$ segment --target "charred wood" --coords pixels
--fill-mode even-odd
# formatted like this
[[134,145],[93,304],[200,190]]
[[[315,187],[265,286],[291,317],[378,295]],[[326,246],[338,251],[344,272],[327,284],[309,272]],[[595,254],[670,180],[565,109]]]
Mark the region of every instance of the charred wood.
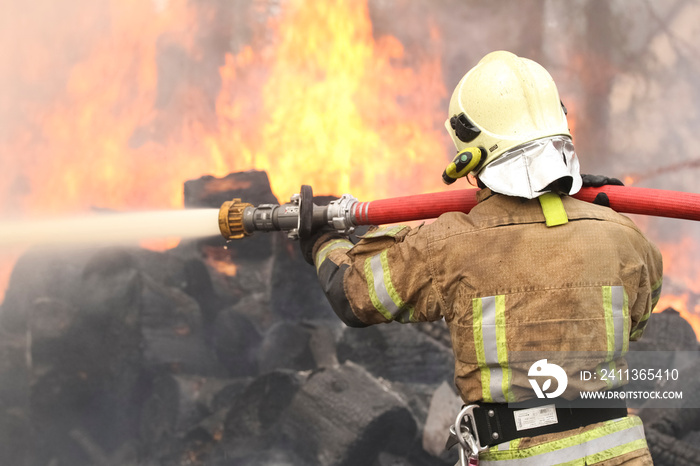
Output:
[[272,326],[265,334],[262,345],[258,353],[261,374],[277,369],[291,369],[301,371],[325,367],[332,367],[338,365],[337,352],[337,341],[338,328],[329,326],[323,321],[298,323],[285,321],[280,321]]
[[279,422],[279,427],[285,438],[286,443],[312,464],[329,464],[344,465],[373,464],[381,451],[406,452],[415,441],[416,423],[403,399],[391,390],[387,384],[374,377],[363,368],[350,361],[335,368],[327,368],[314,372],[297,392]]
[[233,377],[250,376],[257,374],[258,370],[257,358],[262,338],[258,331],[249,318],[232,308],[228,308],[221,311],[217,317],[212,333],[213,344],[218,360],[226,369],[228,374]]
[[[393,324],[379,325],[361,329],[345,328],[338,345],[338,359],[342,362],[350,360],[361,365],[374,375],[393,381],[409,383],[421,383],[438,385],[445,380],[452,382],[454,367],[454,359],[451,351],[442,344],[410,325]],[[418,359],[405,357],[409,354],[422,355]]]
[[145,369],[161,373],[166,372],[216,376],[224,375],[223,368],[219,365],[211,349],[205,343],[205,336],[200,308],[195,300],[179,289],[164,285],[145,275],[141,301],[142,305],[141,324]]
[[260,436],[277,423],[281,415],[285,411],[295,395],[306,380],[307,374],[286,370],[278,370],[261,376],[254,380],[238,398],[232,403],[224,425],[224,435],[227,440],[239,438]]

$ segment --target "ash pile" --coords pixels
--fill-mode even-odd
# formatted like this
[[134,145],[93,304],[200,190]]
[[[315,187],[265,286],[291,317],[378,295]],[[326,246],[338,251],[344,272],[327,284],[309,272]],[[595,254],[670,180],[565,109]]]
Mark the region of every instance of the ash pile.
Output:
[[[283,233],[260,234],[226,245],[221,237],[188,242],[166,252],[120,247],[93,249],[28,251],[16,264],[0,314],[0,464],[27,466],[230,465],[242,466],[349,465],[388,466],[454,465],[457,452],[443,452],[448,427],[462,404],[453,390],[453,360],[445,323],[408,325],[392,324],[360,329],[346,328],[335,316],[318,285],[314,268],[303,262],[297,243],[287,240]],[[186,207],[217,207],[236,196],[254,204],[275,203],[266,173],[255,171],[189,181],[185,186]]]

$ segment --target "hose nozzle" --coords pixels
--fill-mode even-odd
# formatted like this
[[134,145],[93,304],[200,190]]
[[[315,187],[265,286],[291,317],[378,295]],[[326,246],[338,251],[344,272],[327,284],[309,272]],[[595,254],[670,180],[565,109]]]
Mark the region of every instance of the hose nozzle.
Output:
[[249,232],[244,228],[243,221],[243,217],[245,209],[254,205],[242,202],[238,197],[232,200],[224,202],[220,208],[218,220],[219,224],[219,228],[222,235],[226,240],[240,239],[253,233]]

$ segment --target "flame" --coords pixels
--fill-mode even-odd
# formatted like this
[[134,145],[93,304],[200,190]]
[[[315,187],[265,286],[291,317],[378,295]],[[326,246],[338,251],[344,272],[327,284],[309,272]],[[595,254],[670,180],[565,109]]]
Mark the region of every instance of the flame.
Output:
[[[18,2],[8,16],[22,18],[34,28],[0,30],[1,44],[19,44],[4,51],[0,71],[26,93],[0,94],[0,215],[28,216],[80,212],[95,207],[122,210],[183,207],[183,181],[208,174],[220,177],[235,171],[259,169],[268,171],[273,192],[282,202],[302,184],[311,184],[317,194],[348,193],[365,200],[444,189],[439,176],[452,149],[443,129],[445,91],[440,60],[441,37],[435,26],[422,44],[409,49],[393,36],[375,37],[366,0],[284,1],[279,12],[261,21],[263,2],[255,1],[245,26],[251,28],[249,43],[214,57],[199,38],[217,22],[214,7],[185,0],[112,0],[107,3],[75,0],[72,22],[51,21],[50,27],[35,21],[33,12]],[[697,295],[700,291],[697,269],[689,259],[700,253],[690,237],[679,245],[661,245],[669,278]],[[687,295],[664,293],[657,309],[674,306],[696,327],[700,311]],[[576,138],[580,101],[564,95],[571,132]],[[217,255],[210,264],[228,276],[236,275],[236,264]],[[10,269],[13,258],[0,262],[0,300]],[[176,54],[185,65],[174,70],[158,60],[168,53]],[[160,250],[175,246],[176,239],[143,245]],[[40,2],[51,15],[64,9],[47,0]],[[583,66],[581,61],[573,63],[573,70]]]
[[676,310],[690,323],[700,340],[700,299],[700,265],[693,259],[700,254],[700,246],[691,236],[686,236],[677,242],[656,242],[662,254],[664,265],[664,282],[660,299],[655,308],[655,312],[660,312],[670,307]]
[[[273,192],[281,199],[297,191],[301,180],[314,186],[316,193],[352,193],[357,197],[369,199],[400,193],[436,190],[441,187],[438,176],[422,176],[439,170],[444,151],[440,121],[443,116],[439,106],[445,94],[438,58],[427,57],[414,68],[400,64],[406,59],[404,47],[396,38],[387,36],[374,40],[366,3],[336,0],[320,3],[294,1],[273,24],[280,40],[273,49],[258,56],[248,47],[236,55],[227,54],[221,73],[223,85],[217,103],[220,130],[230,137],[207,141],[214,152],[222,155],[221,162],[232,157],[269,172]],[[255,95],[240,92],[240,83],[259,78],[259,73],[250,72],[261,66],[269,72],[266,82]],[[250,110],[261,105],[263,110],[251,116]],[[435,44],[439,38],[435,29],[431,39]],[[221,174],[231,168],[225,164]]]
[[697,338],[700,339],[700,304],[690,305],[689,304],[690,293],[684,293],[680,295],[665,294],[661,296],[654,311],[655,312],[661,312],[669,307],[674,309],[679,312],[682,317],[689,322],[695,333]]
[[[19,77],[37,87],[49,76],[64,87],[23,103],[22,120],[6,138],[0,132],[0,195],[7,200],[0,213],[26,216],[86,211],[94,207],[122,210],[183,207],[183,181],[207,174],[218,176],[249,169],[268,170],[274,195],[283,201],[303,184],[311,184],[317,194],[350,193],[364,200],[441,189],[440,175],[445,157],[442,102],[446,96],[436,47],[441,43],[434,26],[422,49],[407,49],[393,36],[374,37],[366,1],[332,0],[325,2],[288,1],[272,19],[253,24],[251,42],[234,53],[221,54],[219,68],[209,66],[209,81],[221,81],[218,91],[181,78],[182,70],[164,70],[158,60],[166,50],[175,50],[198,73],[205,73],[209,53],[196,38],[216,20],[212,7],[179,0],[145,2],[137,0],[111,0],[107,9],[79,0],[85,7],[70,28],[61,29],[49,45],[43,36],[27,38],[28,59],[23,61],[21,52],[11,56]],[[80,42],[80,58],[71,63],[59,50],[72,50]],[[145,246],[164,249],[175,245],[175,239]],[[3,100],[0,108],[6,111],[12,106]],[[225,267],[229,274],[235,274],[234,264]]]
[[[34,117],[41,134],[34,138],[24,138],[13,148],[3,150],[3,160],[14,151],[21,151],[25,158],[36,162],[30,165],[18,162],[10,165],[11,171],[27,180],[29,193],[22,198],[21,206],[23,213],[82,211],[94,206],[122,209],[135,209],[149,204],[174,206],[181,203],[181,183],[176,179],[167,180],[158,168],[166,162],[167,149],[150,141],[140,144],[134,140],[134,134],[154,116],[153,102],[156,98],[158,76],[156,62],[157,40],[167,33],[175,33],[189,25],[175,18],[190,18],[184,6],[175,4],[160,14],[142,6],[142,1],[113,2],[110,14],[112,33],[97,38],[87,60],[74,64],[66,77],[65,88],[58,99],[45,108],[39,109]],[[2,178],[1,191],[8,191],[7,177]]]
[[230,277],[236,276],[237,272],[237,267],[231,256],[226,249],[219,247],[204,246],[203,250],[207,258],[208,265],[217,270],[222,275]]
[[[267,25],[276,33],[272,44],[256,52],[248,45],[235,55],[228,53],[220,70],[221,88],[216,100],[215,114],[206,108],[208,96],[198,87],[173,84],[172,97],[165,111],[157,108],[159,82],[170,79],[159,75],[157,64],[158,47],[176,46],[195,56],[200,54],[189,35],[199,14],[183,1],[171,1],[162,12],[149,2],[114,0],[111,4],[111,33],[97,40],[88,59],[73,66],[60,99],[35,115],[42,137],[17,141],[14,149],[39,162],[30,168],[14,163],[14,171],[26,179],[31,193],[22,198],[23,213],[85,210],[93,206],[128,209],[152,206],[177,208],[183,206],[182,185],[185,180],[205,174],[221,175],[254,168],[268,171],[274,194],[285,199],[303,184],[312,184],[318,193],[350,193],[366,199],[395,194],[439,189],[443,152],[441,99],[446,96],[438,59],[428,55],[413,67],[403,64],[407,59],[403,45],[391,35],[374,40],[366,2],[339,0],[317,3],[290,0],[281,15]],[[3,179],[0,191],[9,191],[12,177]],[[429,41],[439,43],[436,29]]]
[[656,242],[662,254],[664,265],[664,277],[672,277],[674,286],[681,289],[687,290],[697,295],[700,295],[700,264],[692,258],[700,256],[700,246],[691,236],[685,236],[678,242],[671,243],[661,242]]

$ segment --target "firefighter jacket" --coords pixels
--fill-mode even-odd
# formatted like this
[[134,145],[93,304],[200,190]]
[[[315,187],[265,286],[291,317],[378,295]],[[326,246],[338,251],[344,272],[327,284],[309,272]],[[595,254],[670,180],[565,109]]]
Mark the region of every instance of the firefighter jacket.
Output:
[[[430,224],[418,227],[392,226],[370,230],[355,246],[346,239],[318,240],[313,252],[319,280],[334,310],[347,325],[358,327],[393,321],[405,323],[445,319],[450,332],[455,359],[455,384],[464,402],[514,402],[536,397],[526,373],[533,361],[517,361],[508,359],[529,352],[583,352],[594,355],[594,360],[576,360],[564,368],[568,375],[578,374],[581,369],[620,368],[625,365],[624,356],[630,341],[640,338],[661,292],[662,261],[660,252],[628,218],[607,208],[565,196],[555,199],[563,209],[545,217],[545,198],[529,200],[497,194],[485,188],[476,195],[479,201],[469,214],[447,213]],[[562,396],[570,400],[578,397],[581,386],[569,376],[569,385]],[[614,382],[601,380],[587,384],[597,383],[596,390],[614,389]]]

